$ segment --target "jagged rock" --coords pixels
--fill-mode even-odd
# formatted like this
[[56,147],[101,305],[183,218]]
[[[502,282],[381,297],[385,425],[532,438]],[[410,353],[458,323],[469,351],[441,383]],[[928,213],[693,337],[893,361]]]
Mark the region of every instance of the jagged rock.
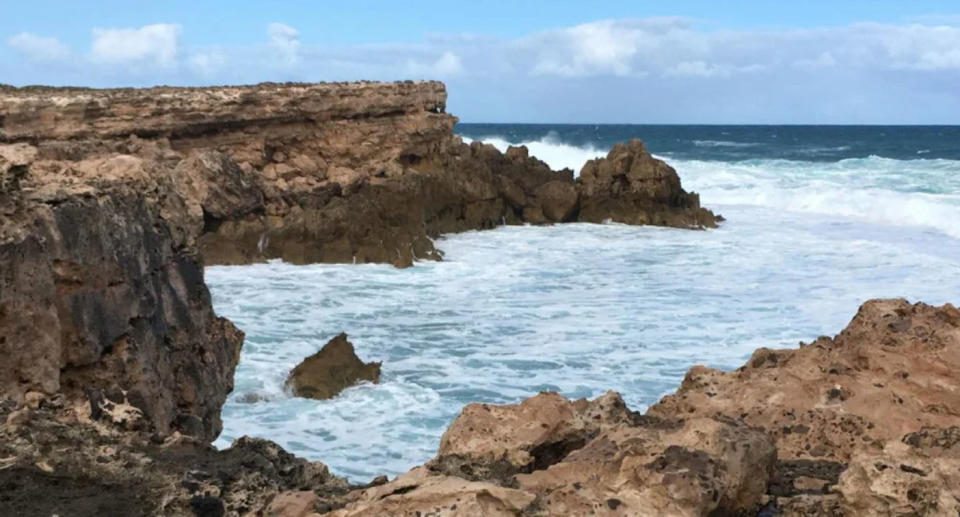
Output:
[[438,517],[477,516],[502,517],[514,517],[531,511],[537,497],[528,492],[498,485],[490,482],[472,481],[457,477],[432,475],[425,467],[418,467],[386,484],[361,491],[354,491],[340,500],[346,506],[325,515],[332,517],[375,517],[387,515],[434,515]]
[[617,393],[611,392],[593,401],[571,401],[552,393],[540,394],[516,405],[496,406],[474,404],[467,406],[444,435],[437,458],[385,485],[348,494],[343,500],[347,506],[331,515],[342,516],[437,514],[442,515],[683,515],[736,514],[758,509],[775,465],[775,452],[772,442],[764,433],[710,419],[668,421],[644,417],[628,411]]
[[710,211],[700,207],[699,195],[682,190],[679,177],[673,168],[650,154],[640,140],[634,139],[626,144],[616,144],[605,158],[590,160],[583,166],[579,178],[582,187],[579,220],[589,222],[601,222],[607,220],[630,224],[650,224],[668,226],[701,228],[714,227],[719,219]]
[[591,193],[580,221],[606,220],[687,227],[710,224],[689,219],[697,197],[681,192],[678,180],[669,184],[670,196],[650,198],[645,176],[639,174],[633,194],[610,196],[611,182],[586,180],[575,182],[571,171],[554,172],[520,145],[504,154],[478,141],[468,146],[452,133],[455,118],[443,112],[447,93],[439,82],[326,84],[265,84],[243,87],[100,90],[60,88],[5,88],[0,94],[5,140],[38,142],[38,158],[51,173],[31,187],[48,191],[71,177],[74,187],[105,178],[94,166],[118,155],[140,158],[140,163],[124,158],[129,173],[147,177],[154,187],[169,175],[181,201],[163,195],[164,217],[177,228],[189,228],[181,234],[174,230],[175,240],[191,247],[196,238],[208,264],[244,264],[278,257],[293,263],[336,262],[377,262],[410,265],[414,259],[438,259],[431,240],[443,233],[522,223],[543,224],[575,220],[581,212],[581,191]]
[[926,428],[885,444],[882,451],[862,451],[852,457],[848,467],[840,477],[837,489],[840,495],[842,508],[847,515],[877,516],[894,515],[960,515],[960,426],[944,429]]
[[[268,440],[241,438],[228,449],[220,451],[203,442],[174,433],[165,437],[124,429],[109,421],[91,419],[88,405],[69,406],[63,395],[43,400],[38,409],[24,409],[27,423],[20,425],[0,424],[0,515],[140,515],[195,516],[219,509],[219,516],[261,515],[277,494],[309,487],[318,496],[316,505],[328,504],[347,492],[348,486],[344,480],[331,475],[324,464],[296,458]],[[10,407],[0,404],[0,422],[10,421]]]
[[602,430],[631,422],[636,417],[628,409],[618,394],[610,392],[590,402],[584,399],[571,401],[555,393],[542,393],[515,405],[469,404],[442,436],[437,457],[428,464],[432,470],[476,480],[498,480],[504,484],[517,473],[541,469],[563,458],[570,451],[581,447]]
[[6,202],[20,204],[14,216],[5,219],[0,230],[0,354],[0,392],[19,401],[26,392],[62,393],[75,400],[93,403],[90,393],[104,392],[117,402],[126,401],[141,410],[152,427],[166,433],[190,416],[200,419],[199,435],[212,440],[220,431],[220,409],[233,384],[233,373],[243,336],[229,321],[214,316],[201,265],[191,251],[176,246],[169,227],[158,214],[156,202],[146,195],[121,189],[108,195],[76,196],[51,204],[24,199]]
[[[805,493],[810,507],[811,493],[833,492],[842,471],[869,458],[884,454],[887,443],[924,428],[947,428],[960,425],[960,382],[955,373],[960,367],[960,311],[949,304],[939,307],[897,299],[865,302],[846,329],[833,338],[822,337],[795,350],[758,349],[744,367],[729,373],[698,366],[689,371],[677,393],[664,398],[647,412],[652,416],[722,417],[765,430],[776,443],[780,463],[777,469],[785,479],[777,483],[777,497],[787,498]],[[860,476],[858,481],[841,482],[849,493],[867,477]],[[942,490],[949,478],[926,480]],[[861,485],[860,489],[870,493],[872,485]],[[848,503],[827,501],[828,507]],[[806,478],[800,487],[798,477]]]
[[381,362],[365,363],[356,356],[353,346],[348,340],[346,333],[341,333],[326,344],[318,352],[304,360],[290,372],[286,383],[296,396],[319,399],[333,398],[344,389],[363,381],[379,383]]

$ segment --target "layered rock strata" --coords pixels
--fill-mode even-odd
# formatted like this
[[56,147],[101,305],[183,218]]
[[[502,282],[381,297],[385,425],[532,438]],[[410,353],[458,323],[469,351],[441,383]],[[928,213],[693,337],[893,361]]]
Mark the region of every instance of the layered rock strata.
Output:
[[[569,171],[556,173],[518,147],[504,154],[480,143],[465,145],[451,132],[456,119],[445,113],[446,91],[439,82],[328,84],[269,84],[247,87],[91,90],[71,88],[0,88],[0,346],[0,393],[19,401],[29,394],[64,394],[99,405],[128,404],[143,412],[149,425],[160,432],[181,431],[212,439],[220,431],[219,410],[230,388],[243,334],[213,313],[201,269],[205,264],[239,264],[279,257],[290,262],[386,262],[405,267],[416,258],[438,258],[431,239],[443,233],[492,227],[504,223],[573,221],[579,216],[581,186]],[[680,217],[663,222],[680,226],[705,226],[710,221]],[[669,212],[670,196],[650,200]],[[686,201],[674,207],[682,213],[690,207]],[[681,188],[668,177],[665,189]],[[645,155],[645,166],[661,169]]]
[[714,226],[716,217],[700,208],[697,196],[684,192],[674,171],[635,142],[588,166],[581,181],[575,181],[571,172],[557,173],[519,147],[503,154],[484,144],[464,145],[452,132],[456,118],[445,113],[446,93],[442,82],[283,84],[199,89],[157,88],[147,90],[11,89],[0,92],[0,140],[34,144],[40,161],[72,162],[121,155],[143,157],[160,168],[175,168],[180,160],[206,161],[207,174],[185,187],[198,199],[204,225],[198,236],[207,264],[239,264],[279,257],[294,263],[331,262],[384,262],[406,265],[416,258],[437,258],[431,239],[443,233],[493,227],[501,224],[607,220],[695,228]]

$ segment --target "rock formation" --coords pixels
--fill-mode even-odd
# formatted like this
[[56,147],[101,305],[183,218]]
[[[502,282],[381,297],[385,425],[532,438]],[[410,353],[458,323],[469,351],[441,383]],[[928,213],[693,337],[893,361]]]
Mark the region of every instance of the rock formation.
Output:
[[330,399],[348,387],[363,381],[379,383],[381,362],[365,363],[356,356],[353,346],[347,339],[347,335],[342,333],[332,339],[317,352],[304,360],[291,371],[287,379],[286,384],[296,396],[318,399]]
[[960,366],[960,309],[879,299],[865,304],[847,328],[834,338],[822,338],[794,350],[758,350],[745,366],[731,373],[693,367],[680,388],[641,415],[632,411],[612,392],[591,401],[571,401],[547,392],[513,405],[469,404],[444,434],[436,458],[392,480],[378,479],[366,486],[351,486],[330,474],[323,465],[294,458],[269,441],[242,438],[230,449],[218,452],[193,437],[142,432],[146,416],[125,404],[100,405],[100,416],[90,404],[70,405],[66,396],[27,396],[22,404],[0,403],[0,505],[0,513],[70,515],[71,509],[83,509],[89,514],[347,516],[410,515],[464,516],[609,515],[773,515],[794,516],[885,515],[955,515],[960,509],[960,399],[955,372]]
[[437,258],[431,239],[446,232],[488,228],[505,223],[536,223],[607,220],[686,227],[714,226],[714,216],[700,207],[696,195],[684,193],[673,169],[650,156],[639,142],[616,148],[617,155],[585,168],[584,182],[575,181],[570,173],[555,173],[520,146],[503,154],[480,142],[467,146],[451,133],[456,119],[445,113],[446,91],[440,82],[301,84],[266,84],[250,87],[95,90],[34,88],[0,90],[0,112],[5,113],[0,141],[33,144],[41,161],[65,163],[121,156],[144,158],[149,168],[200,171],[193,179],[174,174],[179,191],[190,199],[190,215],[202,215],[202,227],[196,232],[207,264],[242,264],[276,257],[295,263],[330,262],[384,262],[406,265],[416,258]]
[[72,88],[0,88],[0,354],[9,359],[0,364],[0,393],[21,402],[27,394],[61,394],[96,405],[128,404],[142,412],[149,427],[165,433],[176,429],[210,439],[220,431],[219,409],[230,389],[243,335],[227,321],[215,317],[203,279],[203,264],[237,264],[279,257],[291,262],[386,262],[405,267],[415,258],[439,258],[430,238],[445,233],[527,221],[541,223],[577,220],[581,187],[568,171],[557,173],[519,147],[505,154],[480,143],[465,145],[451,132],[456,119],[445,113],[446,91],[440,82],[328,84],[266,84],[248,87],[91,90]]
[[680,178],[672,167],[651,155],[640,140],[635,139],[626,144],[616,144],[606,157],[587,161],[579,176],[582,184],[580,215],[578,220],[590,222],[601,222],[608,220],[629,224],[647,224],[693,228],[714,227],[719,219],[710,211],[700,206],[699,196],[694,193],[688,193],[681,188]]
[[960,512],[960,484],[954,483],[957,463],[960,400],[960,311],[949,304],[941,307],[908,303],[904,300],[876,300],[865,303],[845,330],[833,338],[823,337],[793,350],[758,349],[745,366],[731,373],[696,366],[686,376],[679,390],[648,410],[648,415],[720,418],[765,430],[777,445],[780,479],[775,491],[783,514],[829,515],[834,507],[844,515],[885,515],[897,513],[944,515]]

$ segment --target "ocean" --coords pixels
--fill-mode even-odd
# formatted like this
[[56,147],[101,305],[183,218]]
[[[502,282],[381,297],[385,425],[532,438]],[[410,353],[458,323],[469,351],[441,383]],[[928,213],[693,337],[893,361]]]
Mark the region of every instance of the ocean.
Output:
[[[702,204],[727,218],[718,230],[698,231],[618,225],[571,224],[541,227],[517,226],[445,236],[436,243],[446,254],[444,262],[421,262],[403,271],[388,265],[291,265],[280,263],[207,268],[206,276],[218,313],[231,319],[248,334],[232,394],[223,410],[224,430],[216,445],[225,446],[243,434],[268,438],[299,455],[327,463],[334,472],[361,483],[381,474],[396,475],[433,457],[446,425],[470,402],[513,403],[546,389],[571,397],[591,397],[616,389],[634,409],[642,410],[675,388],[694,363],[727,369],[738,367],[758,347],[789,347],[841,331],[863,301],[877,297],[899,297],[936,304],[960,302],[960,127],[537,125],[501,124],[458,124],[456,132],[467,140],[482,140],[500,148],[521,143],[552,167],[578,170],[587,159],[604,155],[615,142],[641,137],[651,151],[677,169],[685,189],[700,192]],[[293,366],[344,330],[363,359],[384,361],[382,383],[352,387],[330,402],[293,398],[283,392],[283,379]]]

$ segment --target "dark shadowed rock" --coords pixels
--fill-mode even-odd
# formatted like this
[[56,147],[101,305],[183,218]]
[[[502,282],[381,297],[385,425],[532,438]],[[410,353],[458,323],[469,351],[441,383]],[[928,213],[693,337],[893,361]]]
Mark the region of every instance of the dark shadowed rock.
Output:
[[553,222],[566,222],[572,219],[578,208],[579,194],[575,184],[569,181],[553,180],[538,187],[535,191],[535,195],[541,207],[544,216]]
[[363,381],[379,383],[381,362],[365,363],[356,356],[353,346],[347,339],[347,334],[341,333],[328,342],[319,352],[307,358],[291,371],[287,380],[287,384],[296,396],[319,399],[330,399],[346,388]]

